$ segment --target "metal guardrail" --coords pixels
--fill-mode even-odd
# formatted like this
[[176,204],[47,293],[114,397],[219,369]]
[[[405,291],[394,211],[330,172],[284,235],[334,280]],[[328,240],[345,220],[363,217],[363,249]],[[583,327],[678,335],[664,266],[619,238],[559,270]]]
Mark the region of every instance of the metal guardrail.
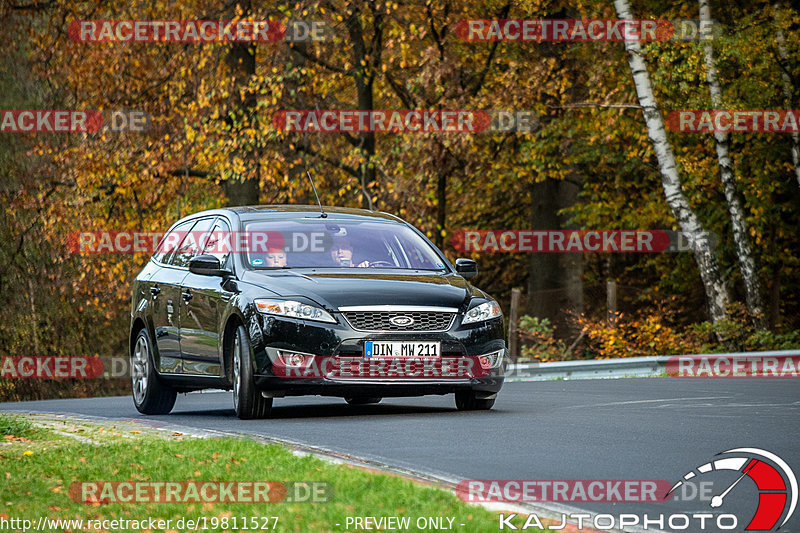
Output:
[[712,360],[723,358],[731,359],[736,358],[800,356],[800,350],[781,350],[779,351],[744,352],[714,354],[687,354],[671,356],[655,356],[591,360],[564,361],[541,363],[523,363],[509,364],[506,370],[506,381],[538,381],[584,379],[595,379],[633,377],[650,377],[665,376],[667,363],[671,358],[682,357],[703,357]]

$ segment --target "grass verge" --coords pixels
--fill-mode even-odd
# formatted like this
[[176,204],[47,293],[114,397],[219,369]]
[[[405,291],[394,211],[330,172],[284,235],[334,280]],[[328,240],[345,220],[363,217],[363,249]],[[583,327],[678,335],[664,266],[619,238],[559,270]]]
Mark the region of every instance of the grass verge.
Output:
[[[47,530],[70,531],[194,531],[242,531],[265,530],[309,532],[355,531],[352,522],[348,525],[347,517],[404,517],[409,519],[409,531],[422,530],[416,527],[418,518],[439,518],[452,531],[465,532],[495,530],[498,521],[496,513],[464,503],[448,491],[422,485],[397,476],[371,472],[345,465],[335,465],[313,456],[300,456],[280,446],[263,444],[252,440],[232,438],[197,438],[129,426],[66,425],[59,431],[37,428],[25,418],[0,415],[0,429],[12,434],[0,448],[0,519],[28,519],[36,529],[41,516],[56,520],[83,520],[72,524],[45,522]],[[232,481],[307,482],[327,485],[331,499],[324,503],[295,502],[267,503],[214,503],[203,498],[177,503],[123,503],[114,501],[119,496],[129,497],[133,492],[119,488],[91,503],[83,503],[81,492],[69,488],[75,483],[96,481],[177,482]],[[152,519],[171,520],[164,528],[151,528],[152,523],[106,522],[115,519],[139,521]],[[196,527],[189,527],[187,520],[195,520]],[[181,496],[189,496],[189,491],[181,490]],[[383,531],[398,530],[384,526]]]

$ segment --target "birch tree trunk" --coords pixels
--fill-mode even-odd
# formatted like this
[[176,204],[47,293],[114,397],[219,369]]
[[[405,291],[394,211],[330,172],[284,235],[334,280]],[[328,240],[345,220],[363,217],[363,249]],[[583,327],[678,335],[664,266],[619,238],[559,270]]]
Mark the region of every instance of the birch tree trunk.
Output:
[[[782,85],[784,96],[786,109],[791,111],[793,103],[793,90],[791,78],[789,73],[788,52],[786,47],[784,34],[778,16],[780,5],[778,1],[773,4],[773,14],[777,27],[777,46],[781,64]],[[800,133],[796,132],[791,132],[791,138],[792,144],[791,148],[792,160],[794,165],[796,178],[800,186]]]
[[[672,150],[667,138],[663,120],[656,103],[646,64],[642,56],[640,42],[636,40],[625,40],[625,46],[639,102],[642,108],[650,139],[657,157],[662,178],[662,184],[667,202],[682,231],[692,237],[692,250],[704,286],[710,317],[714,323],[726,317],[729,298],[717,262],[710,245],[708,237],[682,190],[680,177]],[[619,19],[632,19],[628,0],[613,0]]]
[[[744,282],[746,303],[755,324],[760,329],[764,329],[765,325],[760,281],[748,238],[748,230],[742,205],[736,186],[736,180],[730,156],[730,140],[727,131],[714,132],[716,150],[722,183],[730,218],[740,271]],[[709,31],[711,20],[709,0],[698,0],[702,37],[705,41],[704,48],[704,60],[706,68],[706,77],[709,87],[713,109],[719,109],[722,99],[715,63],[713,46]]]

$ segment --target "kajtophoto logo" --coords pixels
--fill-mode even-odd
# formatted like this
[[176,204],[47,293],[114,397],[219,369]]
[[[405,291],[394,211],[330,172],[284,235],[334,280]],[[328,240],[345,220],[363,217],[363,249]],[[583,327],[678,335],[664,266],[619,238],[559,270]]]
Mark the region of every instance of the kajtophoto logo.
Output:
[[[561,513],[559,526],[547,526],[547,529],[596,530],[625,529],[635,527],[644,531],[720,531],[742,531],[739,520],[743,514],[753,513],[744,531],[778,531],[787,523],[796,509],[798,497],[798,483],[795,475],[787,463],[774,453],[758,448],[745,447],[731,449],[717,454],[718,458],[703,464],[687,473],[667,491],[654,494],[654,489],[665,486],[659,480],[625,481],[563,481],[555,482],[500,480],[490,481],[468,480],[459,484],[457,491],[464,501],[504,501],[519,502],[552,501],[665,502],[669,500],[681,502],[688,501],[700,502],[711,507],[708,511],[695,510],[681,513],[607,513],[593,514],[586,512]],[[516,513],[498,513],[498,530],[525,530],[531,528],[545,529],[544,523],[548,520],[534,512],[523,518]],[[735,489],[736,502],[725,501]],[[752,482],[749,487],[742,481],[748,477]]]
[[720,493],[712,497],[709,507],[716,509],[722,507],[726,498],[746,476],[757,486],[758,504],[755,513],[745,529],[747,531],[776,531],[786,524],[796,509],[798,498],[798,483],[795,474],[784,460],[772,452],[757,448],[744,447],[731,449],[717,454],[725,457],[703,464],[687,473],[669,490],[669,495],[687,481],[707,476],[714,477],[720,472],[735,472],[740,475]]

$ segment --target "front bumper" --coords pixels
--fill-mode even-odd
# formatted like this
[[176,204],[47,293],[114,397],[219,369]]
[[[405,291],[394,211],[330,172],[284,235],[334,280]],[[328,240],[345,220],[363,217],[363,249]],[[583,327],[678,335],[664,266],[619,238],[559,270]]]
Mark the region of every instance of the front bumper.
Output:
[[[254,351],[256,373],[254,377],[256,387],[269,396],[315,395],[336,396],[370,396],[393,397],[447,394],[467,389],[475,391],[480,398],[492,398],[503,387],[503,363],[507,353],[502,319],[466,326],[454,325],[448,331],[436,332],[367,333],[351,329],[343,319],[336,325],[258,315],[252,319],[249,328]],[[496,363],[474,377],[459,375],[451,377],[373,377],[367,376],[329,377],[324,374],[318,377],[288,377],[275,369],[279,353],[311,354],[316,360],[330,359],[354,361],[368,361],[363,355],[365,341],[436,341],[441,343],[441,361],[475,360],[487,354],[500,354]]]
[[276,397],[310,395],[345,397],[356,396],[401,397],[450,394],[463,390],[472,390],[478,393],[478,398],[493,398],[501,389],[504,381],[504,377],[493,377],[468,380],[445,380],[426,382],[419,380],[390,381],[386,380],[350,380],[304,379],[290,380],[260,375],[255,377],[256,387],[266,395]]

